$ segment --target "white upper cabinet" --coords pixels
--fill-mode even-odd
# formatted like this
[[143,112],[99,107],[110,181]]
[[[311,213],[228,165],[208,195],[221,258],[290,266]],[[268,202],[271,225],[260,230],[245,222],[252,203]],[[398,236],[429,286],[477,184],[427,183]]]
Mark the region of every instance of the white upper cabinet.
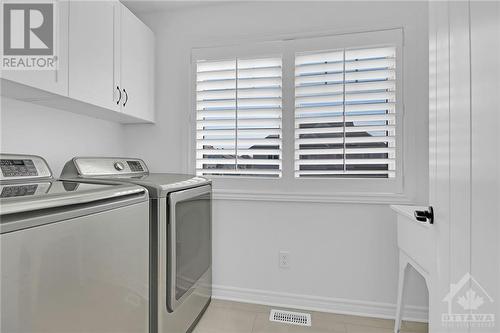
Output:
[[119,11],[119,3],[112,1],[71,1],[69,9],[70,18],[69,29],[70,40],[69,49],[70,66],[69,71],[69,97],[108,109],[120,110],[118,99],[120,94],[118,76],[119,72],[114,69],[117,61],[115,51],[115,23],[118,19]]
[[122,92],[122,111],[129,115],[140,118],[145,120],[154,121],[154,33],[132,13],[125,6],[121,5],[120,40],[120,80]]
[[[55,30],[54,39],[54,53],[57,57],[57,65],[55,70],[1,70],[1,78],[52,93],[62,95],[67,95],[68,91],[68,1],[54,1],[54,26]],[[8,88],[11,86],[2,81],[2,88],[6,88],[13,93],[11,97],[21,99],[32,99],[39,98],[40,94],[34,94],[30,96],[19,90]],[[3,18],[3,11],[0,16]]]
[[59,66],[57,70],[21,70],[1,71],[2,84],[1,95],[24,100],[65,110],[123,123],[154,123],[154,33],[122,4],[116,0],[99,1],[75,0],[73,1],[57,1],[55,20],[59,24],[55,26],[56,36],[55,48],[59,59]]
[[70,59],[69,76],[69,97],[108,109],[124,113],[133,122],[154,122],[154,35],[150,29],[123,5],[117,1],[72,1],[70,5],[70,34],[69,55]]

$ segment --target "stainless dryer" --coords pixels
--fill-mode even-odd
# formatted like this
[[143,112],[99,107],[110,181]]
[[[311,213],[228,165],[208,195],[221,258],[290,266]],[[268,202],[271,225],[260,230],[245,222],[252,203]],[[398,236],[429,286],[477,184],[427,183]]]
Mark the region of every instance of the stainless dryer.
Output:
[[191,332],[211,300],[212,288],[212,265],[211,256],[212,252],[211,219],[211,183],[208,179],[191,175],[160,173],[149,173],[147,166],[141,159],[131,158],[77,157],[66,163],[61,175],[61,179],[73,179],[100,182],[116,181],[137,184],[147,188],[149,192],[151,212],[150,216],[151,244],[150,260],[151,272],[151,325],[153,333],[182,333]]
[[142,187],[131,184],[111,185],[61,181],[53,179],[50,169],[44,159],[38,156],[0,154],[0,296],[0,331],[12,333],[41,332],[148,332],[149,294],[149,204],[147,191]]

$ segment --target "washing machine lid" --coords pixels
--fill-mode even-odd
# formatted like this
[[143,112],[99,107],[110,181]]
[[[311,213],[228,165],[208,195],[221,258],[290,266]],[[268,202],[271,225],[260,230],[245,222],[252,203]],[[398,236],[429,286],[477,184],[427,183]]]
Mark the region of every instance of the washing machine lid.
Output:
[[92,184],[80,182],[51,180],[46,180],[42,181],[35,181],[4,183],[0,184],[0,216],[39,210],[91,203],[106,200],[119,200],[121,197],[142,196],[146,201],[148,197],[145,189],[139,186],[131,184],[116,184],[112,185],[106,184]]
[[61,174],[60,178],[65,179],[80,180],[84,179],[88,181],[103,182],[124,182],[136,184],[143,186],[148,189],[150,198],[157,198],[166,197],[168,193],[185,189],[211,184],[210,180],[206,178],[187,174],[165,173],[150,173],[148,168],[143,160],[135,158],[95,157],[76,157],[66,163]]

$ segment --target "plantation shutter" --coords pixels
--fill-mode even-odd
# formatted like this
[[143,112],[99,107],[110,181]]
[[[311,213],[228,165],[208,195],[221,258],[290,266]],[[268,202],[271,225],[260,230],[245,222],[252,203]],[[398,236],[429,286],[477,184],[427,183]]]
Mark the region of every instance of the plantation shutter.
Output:
[[282,143],[281,117],[282,111],[282,63],[281,58],[238,59],[222,61],[198,61],[197,66],[196,99],[196,154],[197,174],[211,176],[236,176],[281,177],[282,163],[281,151]]
[[396,142],[395,137],[396,115],[396,47],[383,47],[381,48],[345,49],[335,51],[297,54],[295,60],[295,177],[346,177],[369,178],[395,178],[396,159],[395,152]]

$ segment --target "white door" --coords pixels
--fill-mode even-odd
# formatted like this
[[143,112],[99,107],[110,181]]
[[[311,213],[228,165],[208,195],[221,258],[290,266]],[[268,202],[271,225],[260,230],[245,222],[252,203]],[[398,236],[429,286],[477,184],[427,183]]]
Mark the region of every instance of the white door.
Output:
[[115,51],[115,23],[118,19],[119,2],[111,1],[70,1],[69,44],[69,56],[71,60],[69,66],[69,97],[109,109],[120,110],[119,98],[121,93],[121,88],[118,83],[119,79],[115,66],[117,62],[117,55]]
[[[434,207],[436,237],[438,246],[435,289],[430,298],[434,311],[430,315],[432,332],[500,332],[498,305],[489,301],[499,302],[500,266],[500,255],[498,243],[500,238],[500,223],[498,211],[499,195],[499,124],[498,105],[495,99],[500,91],[498,81],[500,76],[499,51],[500,46],[499,11],[499,2],[430,2],[430,42],[430,120],[430,204]],[[442,316],[448,314],[451,309],[451,314],[472,313],[496,313],[497,321],[494,327],[475,327],[452,321],[443,323]],[[485,302],[479,309],[465,309],[458,301],[471,288]],[[452,291],[451,284],[460,286]],[[480,294],[483,287],[488,295]]]
[[123,98],[121,104],[123,112],[132,116],[149,121],[154,121],[154,33],[128,9],[121,4],[121,22],[120,26],[121,54],[120,64],[121,68],[121,85]]
[[500,132],[500,107],[498,101],[500,94],[500,1],[470,1],[471,55],[471,185],[471,219],[472,223],[470,232],[471,248],[471,273],[474,277],[488,293],[495,303],[488,303],[488,297],[483,298],[485,303],[478,310],[485,313],[496,312],[495,326],[487,329],[481,328],[471,329],[473,333],[496,333],[500,332]]
[[[54,21],[56,24],[54,26],[55,31],[54,50],[57,57],[58,67],[54,70],[7,70],[1,71],[1,77],[18,83],[53,93],[66,96],[68,92],[68,82],[67,78],[68,70],[68,2],[55,0]],[[24,96],[29,99],[35,96]],[[3,49],[3,41],[1,46]],[[3,12],[0,14],[3,16]]]
[[449,186],[450,181],[449,166],[450,135],[449,112],[449,52],[448,43],[449,39],[448,18],[448,4],[444,2],[430,2],[429,7],[429,122],[429,163],[430,189],[429,202],[434,207],[435,220],[434,229],[436,233],[437,249],[436,259],[437,265],[434,275],[434,291],[430,290],[429,301],[432,311],[429,315],[430,333],[445,332],[441,324],[441,315],[443,308],[441,300],[449,285],[449,261],[450,255],[449,246],[450,220],[449,216],[450,210]]

